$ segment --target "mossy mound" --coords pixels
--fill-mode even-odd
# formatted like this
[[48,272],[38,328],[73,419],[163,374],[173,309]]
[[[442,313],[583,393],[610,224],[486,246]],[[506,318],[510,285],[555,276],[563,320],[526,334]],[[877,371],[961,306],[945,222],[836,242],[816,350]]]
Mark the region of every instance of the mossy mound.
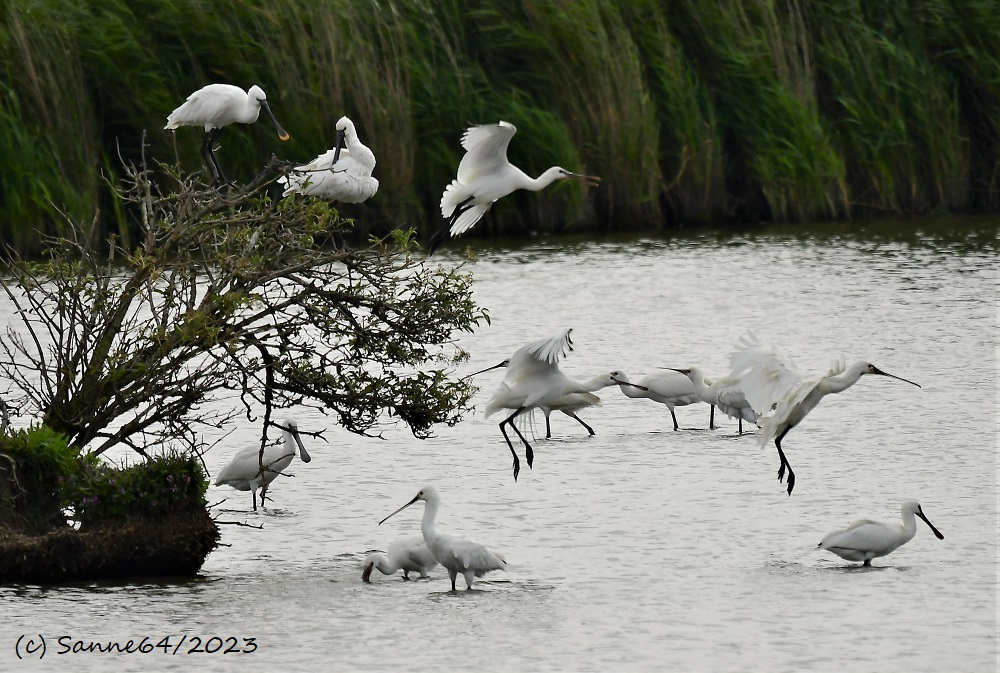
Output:
[[152,518],[138,515],[123,522],[108,522],[75,530],[69,527],[39,535],[27,535],[10,531],[0,531],[0,583],[48,583],[140,577],[194,575],[198,572],[208,554],[217,547],[220,536],[218,527],[205,510],[191,510]]
[[[69,446],[64,437],[42,427],[18,431],[0,438],[0,583],[48,583],[145,577],[193,575],[198,572],[208,554],[218,546],[220,531],[207,512],[205,497],[208,480],[198,460],[189,455],[169,454],[152,458],[135,465],[120,468],[108,465]],[[76,528],[68,524],[67,514],[81,525]]]

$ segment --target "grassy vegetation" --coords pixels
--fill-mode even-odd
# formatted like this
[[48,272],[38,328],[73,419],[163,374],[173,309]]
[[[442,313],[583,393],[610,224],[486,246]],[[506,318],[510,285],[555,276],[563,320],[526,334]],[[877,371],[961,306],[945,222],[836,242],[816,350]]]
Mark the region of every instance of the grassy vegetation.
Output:
[[39,245],[36,230],[56,231],[59,209],[88,222],[99,208],[98,225],[128,237],[127,215],[100,177],[114,177],[122,161],[137,158],[144,130],[153,156],[179,160],[192,169],[199,166],[200,129],[162,130],[166,115],[192,91],[211,81],[261,85],[292,140],[281,144],[267,123],[227,129],[220,134],[220,160],[234,179],[246,180],[274,153],[290,160],[308,160],[333,145],[336,119],[349,114],[378,158],[379,194],[367,204],[342,209],[366,231],[402,226],[437,227],[438,201],[460,158],[459,138],[468,122],[510,121],[519,127],[509,158],[533,175],[554,164],[603,176],[602,187],[585,193],[567,186],[501,201],[481,227],[511,233],[530,229],[639,228],[737,220],[797,220],[944,211],[996,211],[1000,206],[1000,10],[996,0],[907,0],[897,3],[867,3],[860,0],[632,0],[622,3],[605,0],[381,0],[361,3],[350,0],[19,0],[0,13],[0,236],[24,253]]

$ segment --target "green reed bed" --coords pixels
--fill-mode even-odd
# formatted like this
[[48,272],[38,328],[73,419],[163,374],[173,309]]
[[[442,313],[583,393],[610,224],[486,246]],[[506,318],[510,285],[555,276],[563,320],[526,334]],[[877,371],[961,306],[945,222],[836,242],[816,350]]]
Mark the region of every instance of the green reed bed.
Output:
[[531,175],[554,164],[604,177],[598,190],[566,185],[501,201],[478,230],[501,232],[641,228],[735,221],[820,219],[951,211],[996,211],[1000,206],[1000,9],[996,0],[931,0],[873,4],[854,0],[651,0],[381,1],[231,0],[19,0],[0,14],[0,236],[23,253],[38,248],[38,234],[58,227],[60,209],[103,228],[127,237],[129,220],[102,177],[113,180],[122,159],[135,160],[145,131],[148,156],[200,171],[200,129],[162,130],[167,114],[194,90],[212,81],[261,85],[292,140],[281,144],[267,123],[224,130],[218,137],[220,161],[234,180],[249,180],[272,154],[304,162],[333,146],[336,120],[347,113],[378,158],[379,194],[366,204],[342,208],[362,231],[414,225],[427,229],[439,227],[438,201],[462,154],[458,140],[468,123],[510,121],[519,127],[508,156]]

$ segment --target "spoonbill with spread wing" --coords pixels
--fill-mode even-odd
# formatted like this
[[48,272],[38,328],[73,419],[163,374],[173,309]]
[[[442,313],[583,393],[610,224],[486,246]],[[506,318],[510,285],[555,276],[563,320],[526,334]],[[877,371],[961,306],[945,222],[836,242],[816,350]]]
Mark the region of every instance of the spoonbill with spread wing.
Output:
[[268,485],[289,465],[295,456],[297,445],[302,462],[307,463],[312,460],[302,443],[295,421],[288,419],[282,427],[283,441],[281,445],[270,445],[265,447],[262,456],[258,447],[248,447],[239,451],[229,464],[220,471],[215,482],[216,486],[228,485],[237,490],[252,492],[253,510],[257,511],[257,490],[263,488],[261,499],[262,506]]
[[760,343],[754,334],[749,333],[740,339],[739,347],[730,357],[733,375],[740,378],[745,396],[753,409],[760,415],[759,424],[762,430],[759,442],[762,448],[773,439],[781,461],[778,473],[779,483],[783,478],[786,467],[788,471],[787,491],[790,497],[795,483],[795,475],[781,447],[781,442],[790,429],[798,425],[811,410],[827,395],[844,391],[866,374],[885,376],[907,382],[919,388],[919,384],[885,372],[865,361],[859,361],[848,367],[843,354],[826,374],[801,375],[793,363],[777,348]]
[[848,561],[862,561],[864,566],[870,566],[873,558],[886,556],[908,542],[915,536],[916,530],[915,516],[919,517],[927,524],[938,539],[945,538],[922,512],[921,505],[915,501],[907,501],[901,505],[902,524],[889,524],[865,519],[856,521],[843,530],[830,533],[818,544],[818,548],[829,551]]
[[705,377],[701,369],[697,367],[692,367],[685,369],[667,368],[685,375],[692,383],[696,393],[703,402],[716,406],[722,411],[732,418],[737,418],[739,422],[738,434],[743,435],[742,425],[744,420],[752,423],[756,423],[758,415],[748,403],[737,378],[732,376],[726,376],[713,382]]
[[334,148],[320,155],[310,163],[294,168],[289,175],[279,177],[278,182],[286,186],[283,197],[295,193],[317,197],[331,202],[360,203],[372,197],[378,191],[379,181],[372,174],[376,164],[375,154],[360,141],[355,125],[351,119],[344,115],[336,124],[337,140]]
[[425,501],[425,510],[423,515],[421,529],[424,541],[438,563],[448,570],[452,591],[456,590],[456,579],[459,572],[463,575],[468,589],[472,589],[474,579],[494,570],[506,570],[507,562],[501,554],[492,551],[483,545],[446,534],[438,533],[435,527],[435,520],[440,504],[440,498],[434,486],[426,486],[410,501],[378,523],[381,525],[386,520],[420,500]]
[[601,178],[571,172],[558,166],[551,167],[536,178],[532,178],[507,160],[507,148],[516,130],[514,125],[501,121],[497,124],[478,125],[468,128],[462,136],[461,143],[466,152],[460,163],[456,178],[444,191],[440,204],[442,214],[448,221],[429,239],[429,255],[449,236],[456,237],[469,230],[482,218],[495,202],[516,190],[540,191],[556,181],[568,179],[579,180],[590,186],[597,186]]
[[173,130],[185,125],[203,126],[205,131],[202,143],[201,154],[213,179],[213,187],[224,184],[226,179],[214,154],[213,143],[219,129],[234,122],[249,124],[256,122],[262,109],[276,128],[279,139],[287,141],[289,136],[276,119],[269,106],[264,91],[255,84],[247,91],[231,84],[212,83],[194,92],[168,116],[165,129]]

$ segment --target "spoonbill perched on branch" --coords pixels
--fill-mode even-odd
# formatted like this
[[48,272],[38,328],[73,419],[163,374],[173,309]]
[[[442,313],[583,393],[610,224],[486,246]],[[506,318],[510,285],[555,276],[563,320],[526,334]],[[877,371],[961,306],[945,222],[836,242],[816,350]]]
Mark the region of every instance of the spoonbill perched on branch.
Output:
[[421,578],[428,578],[428,571],[438,564],[436,559],[429,549],[422,536],[394,541],[389,547],[387,554],[375,553],[369,555],[366,559],[362,576],[363,582],[370,583],[371,572],[375,569],[385,575],[394,575],[398,570],[403,569],[403,580],[409,579],[409,572],[418,572]]
[[201,155],[213,178],[212,186],[218,186],[227,182],[214,154],[213,142],[219,129],[234,122],[249,124],[256,122],[262,109],[276,127],[278,137],[284,142],[290,137],[274,116],[268,104],[264,91],[255,84],[247,91],[230,84],[215,83],[207,85],[193,93],[167,117],[167,123],[164,129],[171,130],[187,125],[204,127]]
[[873,558],[886,556],[908,542],[915,536],[916,530],[915,515],[920,518],[927,524],[938,539],[945,538],[925,516],[919,503],[915,501],[907,501],[901,505],[902,524],[889,524],[865,519],[856,521],[843,530],[830,533],[818,544],[818,548],[829,551],[848,561],[862,561],[864,566],[870,566]]
[[281,445],[271,445],[264,447],[262,455],[259,447],[248,447],[239,451],[229,464],[220,471],[215,482],[216,486],[228,485],[237,490],[252,492],[253,510],[257,510],[257,490],[263,488],[261,499],[262,506],[267,487],[291,462],[295,456],[297,445],[302,462],[307,463],[312,460],[302,443],[295,421],[288,419],[282,427],[283,441]]
[[376,164],[375,154],[360,141],[355,125],[352,120],[345,116],[336,123],[337,139],[334,148],[320,155],[308,164],[296,167],[286,176],[279,177],[277,181],[286,186],[283,197],[295,193],[317,197],[331,202],[360,203],[372,197],[378,191],[379,181],[372,174]]
[[519,189],[539,191],[558,180],[574,179],[596,187],[601,178],[571,172],[558,166],[551,167],[536,178],[532,178],[507,160],[507,148],[516,131],[515,125],[502,121],[497,124],[480,125],[467,128],[460,141],[466,153],[461,160],[456,177],[445,189],[440,204],[442,214],[448,221],[429,239],[429,255],[449,236],[456,237],[472,228],[486,213],[496,201]]
[[379,526],[386,520],[418,501],[425,501],[425,507],[421,528],[423,538],[438,563],[448,570],[452,591],[456,590],[456,579],[459,572],[463,575],[468,589],[472,589],[475,577],[481,577],[488,572],[495,570],[506,570],[507,564],[505,558],[500,554],[492,551],[483,545],[446,534],[438,533],[435,527],[435,520],[440,504],[440,498],[434,486],[426,486],[410,501],[379,522]]
[[760,441],[761,448],[773,439],[781,461],[778,473],[779,483],[783,478],[786,467],[788,471],[787,491],[790,497],[795,483],[795,475],[781,447],[781,442],[790,429],[798,425],[809,412],[827,395],[842,392],[856,383],[864,375],[878,375],[897,379],[918,387],[919,384],[885,372],[865,361],[859,361],[848,367],[843,354],[825,374],[802,375],[785,355],[775,347],[762,345],[751,332],[741,338],[737,349],[730,357],[733,375],[739,377],[745,395],[752,408],[760,415],[759,424],[762,430]]

